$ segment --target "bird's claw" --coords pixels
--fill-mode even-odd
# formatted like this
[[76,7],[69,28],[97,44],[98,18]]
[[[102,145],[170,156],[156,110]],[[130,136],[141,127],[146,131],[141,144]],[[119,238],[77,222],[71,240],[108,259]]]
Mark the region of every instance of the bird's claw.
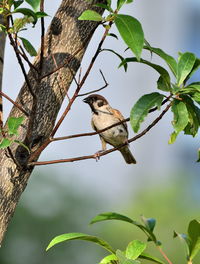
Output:
[[94,157],[97,163],[98,160],[100,160],[100,155],[103,151],[104,153],[104,150],[100,150],[94,154]]

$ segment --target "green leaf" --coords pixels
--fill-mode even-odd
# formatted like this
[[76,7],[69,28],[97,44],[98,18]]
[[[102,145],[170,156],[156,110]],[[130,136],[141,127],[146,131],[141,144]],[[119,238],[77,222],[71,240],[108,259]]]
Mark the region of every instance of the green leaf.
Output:
[[85,20],[98,21],[102,21],[103,19],[101,15],[95,11],[91,10],[85,10],[78,19],[79,20]]
[[43,12],[39,12],[41,11],[35,13],[38,19],[39,18],[49,16],[47,13]]
[[133,2],[133,0],[118,0],[117,3],[117,10],[119,11],[124,4],[128,4]]
[[12,142],[12,140],[10,140],[7,138],[3,138],[1,142],[0,143],[0,149],[2,149],[6,148],[10,146]]
[[142,253],[139,257],[139,258],[144,259],[151,261],[155,263],[162,264],[166,264],[157,258],[146,253]]
[[14,9],[15,9],[21,5],[24,1],[25,0],[20,0],[18,1],[14,1]]
[[40,4],[40,0],[24,0],[35,10],[33,11],[37,11],[39,8]]
[[130,117],[130,122],[134,132],[137,133],[140,127],[140,125],[144,120],[144,118],[148,115],[149,111],[153,106],[157,106],[158,108],[161,106],[164,95],[163,95],[156,92],[148,94],[147,94],[141,97],[135,104],[131,110]]
[[132,223],[136,221],[134,221],[130,218],[126,216],[113,212],[107,212],[99,214],[92,219],[90,223],[91,224],[92,224],[103,221],[112,220],[118,220],[127,222]]
[[175,142],[178,135],[178,133],[174,131],[174,133],[173,131],[171,135],[170,136],[170,140],[169,138],[168,144],[173,144]]
[[194,259],[194,258],[196,255],[200,250],[200,222],[196,220],[192,220],[189,224],[188,229],[188,235],[190,240],[189,249],[189,256],[190,260]]
[[150,231],[153,232],[154,229],[156,224],[156,219],[152,218],[147,218],[143,216],[141,218],[143,222],[144,223],[146,228]]
[[98,215],[91,220],[90,224],[92,224],[103,221],[112,220],[118,220],[130,223],[134,225],[140,229],[147,235],[149,240],[154,241],[156,243],[160,244],[157,240],[154,234],[150,231],[144,226],[138,222],[126,216],[113,212],[106,212]]
[[162,49],[149,46],[145,46],[144,49],[146,49],[156,54],[164,60],[167,64],[171,70],[174,75],[177,76],[177,63],[175,59],[171,56],[164,52]]
[[110,36],[116,38],[118,41],[118,36],[116,34],[112,33],[108,33],[107,36]]
[[37,22],[37,17],[35,13],[30,9],[26,8],[19,8],[15,9],[12,13],[19,13],[29,17],[32,17],[34,21],[33,20],[33,24],[36,24]]
[[200,147],[198,150],[198,157],[197,162],[200,162]]
[[115,21],[116,26],[121,36],[124,41],[132,51],[135,55],[138,61],[140,60],[141,55],[144,43],[144,35],[142,27],[140,23],[137,19],[133,17],[128,15],[123,15],[121,14],[116,16]]
[[[167,70],[159,65],[152,63],[143,59],[140,59],[139,63],[141,63],[145,64],[149,66],[155,70],[161,75],[162,79],[162,81],[159,77],[158,82],[158,88],[165,91],[169,91],[171,90],[170,81],[170,76]],[[129,57],[131,58],[127,58],[118,66],[120,67],[130,62],[138,62],[136,58],[134,57]],[[162,86],[161,82],[164,83]]]
[[19,117],[12,117],[8,118],[8,131],[9,135],[18,135],[18,130],[20,126],[23,122],[24,118],[23,116]]
[[176,133],[178,133],[182,131],[187,125],[189,121],[189,117],[186,105],[181,101],[174,99],[172,103],[172,105],[171,109],[174,115],[174,120],[173,118],[172,124]]
[[187,52],[182,54],[181,55],[178,62],[177,79],[177,85],[180,86],[184,82],[186,78],[190,73],[192,70],[195,63],[196,58],[194,54],[192,53]]
[[100,264],[112,264],[113,262],[118,260],[118,259],[115,254],[110,254],[112,255],[109,255],[103,258],[99,263]]
[[187,95],[181,95],[181,97],[186,105],[188,113],[189,120],[187,125],[184,130],[185,134],[192,135],[194,138],[197,135],[200,124],[200,109],[196,106],[191,98]]
[[109,244],[105,241],[95,236],[91,236],[86,234],[80,233],[66,233],[68,234],[63,234],[55,237],[49,244],[46,250],[48,250],[55,245],[60,243],[72,240],[83,240],[95,243],[104,248],[108,251],[114,254],[115,254],[115,252]]
[[178,237],[180,240],[180,241],[185,243],[186,247],[186,253],[188,257],[189,254],[189,245],[190,241],[189,240],[188,235],[182,233],[182,234],[175,231],[174,232],[173,236],[174,238]]
[[[122,63],[124,60],[124,58],[119,54],[113,50],[111,49],[102,49],[102,51],[108,51],[116,55],[121,61]],[[126,73],[128,65],[129,64],[125,63],[123,64],[123,66]]]
[[29,146],[27,146],[22,142],[18,140],[14,140],[14,142],[20,145],[25,148],[28,152],[30,155],[30,149],[27,147]]
[[116,255],[119,261],[119,264],[140,264],[140,262],[136,260],[127,259],[125,255],[125,253],[118,249],[116,252]]
[[199,69],[200,65],[200,59],[196,58],[195,62],[191,71],[185,80],[185,82],[190,79],[195,72]]
[[126,258],[135,260],[136,259],[137,259],[142,252],[146,249],[146,244],[138,240],[134,240],[130,242],[127,247],[126,250],[125,254]]
[[37,52],[30,42],[26,39],[21,37],[19,37],[22,41],[24,47],[31,57],[32,56],[36,56],[37,54]]

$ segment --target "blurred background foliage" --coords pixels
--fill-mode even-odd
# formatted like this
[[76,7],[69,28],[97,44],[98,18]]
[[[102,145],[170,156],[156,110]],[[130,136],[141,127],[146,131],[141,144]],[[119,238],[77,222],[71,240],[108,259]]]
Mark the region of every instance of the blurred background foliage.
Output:
[[[177,239],[173,239],[173,230],[182,233],[186,232],[189,221],[195,218],[200,220],[200,191],[199,164],[195,163],[199,140],[181,135],[173,146],[168,146],[167,142],[172,129],[166,116],[150,133],[130,146],[138,162],[137,166],[127,166],[117,152],[102,158],[99,162],[91,160],[74,163],[40,167],[36,168],[21,199],[0,251],[0,264],[62,264],[66,263],[87,264],[97,263],[105,256],[106,252],[97,246],[84,241],[73,241],[59,245],[45,252],[46,247],[52,238],[57,235],[69,232],[80,232],[96,235],[108,241],[116,248],[124,249],[129,241],[133,239],[139,239],[146,241],[144,235],[132,225],[115,221],[96,224],[92,226],[88,226],[90,219],[101,212],[114,211],[128,216],[139,221],[141,215],[157,218],[157,225],[155,231],[158,237],[163,243],[163,249],[171,258],[174,264],[185,263],[184,245]],[[169,54],[176,56],[178,51],[190,51],[200,55],[200,0],[151,0],[135,0],[133,4],[126,7],[122,12],[131,14],[140,20],[143,26],[146,38],[152,46],[160,47]],[[119,108],[126,118],[134,103],[141,95],[148,92],[155,91],[157,76],[151,69],[139,64],[130,65],[126,75],[122,69],[116,69],[120,61],[111,55],[102,53],[100,58],[96,64],[83,92],[87,92],[102,86],[102,80],[99,74],[99,67],[103,70],[110,87],[100,93],[108,99],[113,107]],[[94,153],[100,148],[100,142],[98,137],[87,138],[53,143],[45,150],[40,159],[45,160],[56,159]],[[58,136],[90,131],[90,111],[79,99],[59,131]],[[7,42],[3,86],[12,98],[16,96],[23,82],[23,77],[14,58],[13,52]],[[93,53],[102,33],[99,28],[89,47],[82,65],[83,71]],[[39,40],[37,28],[23,33],[35,46],[39,47]],[[114,47],[118,51],[124,52],[125,47],[119,41],[108,38],[104,48]],[[48,24],[61,1],[52,1],[51,6],[46,2],[46,11],[51,17],[45,18]],[[150,242],[147,252],[159,255]],[[5,114],[10,111],[11,105],[5,104]],[[199,71],[194,77],[194,81],[199,81]],[[9,78],[11,71],[15,73],[14,78]],[[194,264],[200,264],[199,255]],[[130,137],[133,134],[129,127]],[[152,121],[148,119],[146,124]]]

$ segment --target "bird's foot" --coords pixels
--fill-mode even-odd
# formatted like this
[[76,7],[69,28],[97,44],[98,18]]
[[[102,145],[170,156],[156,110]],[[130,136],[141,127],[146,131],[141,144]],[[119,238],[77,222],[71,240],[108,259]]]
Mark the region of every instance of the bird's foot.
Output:
[[102,156],[100,154],[104,152],[104,150],[100,150],[94,154],[94,157],[97,163],[98,160],[100,160],[100,156]]

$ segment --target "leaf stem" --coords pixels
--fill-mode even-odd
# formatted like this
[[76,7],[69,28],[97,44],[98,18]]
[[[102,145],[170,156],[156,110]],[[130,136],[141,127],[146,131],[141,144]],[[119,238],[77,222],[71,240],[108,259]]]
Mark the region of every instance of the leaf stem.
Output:
[[[169,259],[160,246],[157,246],[158,249],[162,255],[169,264],[173,264]],[[188,264],[189,264],[189,263],[188,262]]]

